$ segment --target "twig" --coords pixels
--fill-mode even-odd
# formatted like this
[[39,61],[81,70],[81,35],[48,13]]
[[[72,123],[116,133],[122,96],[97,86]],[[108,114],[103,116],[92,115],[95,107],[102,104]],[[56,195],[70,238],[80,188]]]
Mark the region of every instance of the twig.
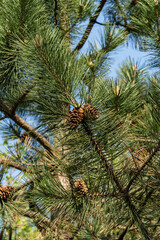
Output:
[[85,130],[90,139],[91,142],[94,147],[95,145],[95,149],[99,155],[102,161],[104,162],[107,169],[110,173],[112,175],[113,179],[117,186],[119,190],[122,195],[123,198],[127,204],[132,214],[135,221],[137,222],[140,229],[146,240],[151,240],[149,236],[148,232],[143,223],[134,204],[133,204],[126,188],[125,190],[123,186],[121,183],[115,173],[113,169],[110,165],[108,161],[102,151],[99,144],[98,143],[94,137],[91,130],[88,125],[84,120],[82,123]]
[[127,24],[128,26],[127,22],[124,11],[123,10],[120,5],[119,1],[117,0],[115,0],[115,2],[117,5],[117,6],[119,9],[122,15],[125,26],[127,29]]
[[123,240],[125,235],[126,235],[127,232],[129,228],[133,225],[134,221],[132,219],[132,221],[123,231],[120,235],[118,239],[116,240]]
[[14,114],[18,106],[23,100],[26,96],[27,95],[29,95],[27,94],[31,91],[30,90],[26,90],[19,98],[15,104],[12,109],[12,114]]
[[[137,166],[135,155],[134,157],[133,152],[129,147],[128,149],[129,153],[130,153],[135,166],[138,171],[138,164]],[[138,158],[137,159],[140,161]]]
[[21,15],[20,30],[20,38],[23,42],[24,34],[24,21],[25,7],[25,0],[23,0],[21,3]]
[[58,7],[58,3],[57,0],[55,0],[55,4],[54,13],[54,20],[56,27],[58,25],[57,16]]
[[54,225],[50,223],[50,219],[46,217],[41,215],[40,213],[29,210],[27,211],[21,212],[21,214],[22,214],[26,217],[31,218],[35,223],[39,230],[42,231],[42,230],[47,228],[49,226]]
[[12,109],[11,109],[6,105],[4,104],[2,99],[0,97],[0,100],[3,104],[3,110],[8,117],[9,117],[22,128],[28,132],[31,137],[32,137],[42,145],[51,155],[57,159],[58,157],[58,156],[54,151],[52,146],[48,140],[44,137],[36,130],[31,126],[24,120],[18,115],[12,113]]
[[94,25],[96,20],[98,17],[106,2],[106,0],[101,0],[100,4],[95,13],[90,19],[90,21],[85,31],[85,33],[84,33],[82,38],[79,43],[74,50],[75,51],[80,50],[84,45]]
[[[134,218],[130,223],[124,230],[120,235],[118,239],[116,240],[123,240],[125,235],[126,235],[127,232],[134,223],[134,221],[135,223]],[[143,208],[146,204],[149,199],[154,191],[153,188],[146,196],[146,197],[140,208],[141,209],[137,212],[140,214],[142,212]]]
[[0,164],[5,164],[7,166],[15,168],[22,171],[27,172],[28,171],[26,167],[18,163],[13,162],[13,161],[7,158],[0,158]]
[[0,121],[6,119],[4,118],[8,118],[5,116],[1,118],[0,117]]
[[101,23],[96,20],[92,19],[91,21],[92,21],[97,24],[102,26],[106,26],[106,24],[105,23]]
[[157,30],[158,38],[160,38],[160,34],[159,23],[159,8],[158,3],[159,5],[158,0],[156,0],[154,1],[155,5],[156,16],[157,26]]
[[38,41],[36,41],[35,44],[36,48],[38,49],[41,56],[45,63],[48,68],[48,69],[53,76],[57,81],[58,82],[60,83],[63,88],[65,93],[67,93],[70,100],[74,106],[77,106],[77,102],[75,100],[72,96],[71,94],[64,84],[62,80],[51,66],[40,45]]
[[28,132],[30,136],[34,138],[37,141],[47,150],[48,150],[49,153],[56,158],[58,157],[56,153],[53,151],[53,147],[52,146],[46,138],[42,136],[39,132],[29,125],[29,124],[16,114],[14,115],[10,115],[10,118],[16,123]]
[[147,160],[146,160],[142,166],[135,174],[128,184],[125,190],[127,193],[129,189],[133,183],[143,170],[148,164],[151,160],[152,161],[153,158],[158,151],[160,147],[160,142],[159,140],[157,147],[154,149],[153,150],[152,154],[151,154]]
[[0,233],[0,240],[3,240],[3,236],[5,228],[3,227]]
[[122,194],[124,193],[124,189],[118,178],[113,170],[113,169],[110,165],[108,161],[102,151],[98,143],[95,138],[94,138],[90,128],[89,128],[88,124],[84,121],[83,122],[83,126],[88,135],[89,136],[93,146],[95,146],[95,148],[100,157],[105,164],[105,165],[107,169],[111,174],[115,182],[119,189]]
[[9,229],[9,240],[12,240],[12,224],[10,222]]
[[115,24],[116,26],[120,26],[125,28],[128,29],[128,25],[126,26],[119,21],[116,21]]
[[27,182],[18,187],[17,186],[14,190],[14,192],[17,192],[25,187],[26,187],[33,182],[31,181],[33,180],[31,180]]

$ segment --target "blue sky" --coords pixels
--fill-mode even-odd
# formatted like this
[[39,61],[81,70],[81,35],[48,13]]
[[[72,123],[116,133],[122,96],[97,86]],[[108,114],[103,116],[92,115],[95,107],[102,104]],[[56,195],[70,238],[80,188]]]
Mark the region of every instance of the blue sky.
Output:
[[110,76],[114,78],[116,77],[116,73],[119,68],[129,57],[135,61],[133,62],[139,62],[141,66],[146,65],[148,58],[148,53],[139,51],[139,50],[134,49],[130,46],[127,47],[125,46],[122,47],[120,47],[113,55],[112,60],[111,71]]
[[[144,66],[148,64],[148,58],[149,60],[148,53],[146,52],[140,51],[137,49],[133,48],[131,42],[128,42],[128,44],[123,45],[114,50],[111,54],[112,61],[111,62],[111,71],[109,74],[109,76],[114,78],[115,79],[117,74],[116,74],[119,68],[129,57],[134,60],[135,64],[136,62],[140,63],[140,66]],[[88,47],[90,41],[92,43],[95,42],[98,44],[98,43],[100,40],[100,36],[104,31],[104,26],[102,26],[98,24],[94,24],[94,26],[86,42],[81,51],[83,53],[84,51],[85,53]],[[106,19],[105,13],[102,12],[98,18],[97,21],[105,25]],[[151,69],[149,70],[150,74],[151,74],[155,72],[155,70]],[[86,23],[86,27],[88,25],[88,21],[85,21],[87,22],[83,24],[83,27]]]

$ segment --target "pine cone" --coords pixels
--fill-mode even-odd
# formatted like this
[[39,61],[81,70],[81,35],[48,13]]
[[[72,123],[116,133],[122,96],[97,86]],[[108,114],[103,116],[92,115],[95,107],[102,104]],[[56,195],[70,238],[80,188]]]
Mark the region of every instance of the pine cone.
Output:
[[84,117],[87,119],[97,119],[98,118],[100,113],[99,113],[97,108],[93,106],[90,105],[90,104],[86,104],[83,106],[84,110]]
[[13,191],[14,193],[14,188],[12,186],[8,186],[8,185],[4,187],[2,186],[0,186],[0,200],[3,200],[5,202],[12,197]]
[[88,189],[84,181],[82,180],[77,180],[74,184],[74,190],[76,194],[81,195],[87,195],[88,191]]
[[0,186],[0,200],[4,199],[3,198],[3,188],[4,187]]
[[82,122],[83,118],[83,114],[84,112],[83,107],[79,107],[81,108],[76,109],[78,108],[74,108],[71,112],[70,110],[67,120],[67,126],[68,124],[71,128],[75,128],[76,127]]

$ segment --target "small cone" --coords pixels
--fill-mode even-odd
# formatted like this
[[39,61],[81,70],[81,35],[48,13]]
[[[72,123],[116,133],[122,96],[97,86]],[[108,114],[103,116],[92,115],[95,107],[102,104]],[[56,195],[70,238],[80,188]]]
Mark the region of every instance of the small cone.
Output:
[[74,190],[76,194],[81,195],[87,195],[88,191],[88,189],[84,181],[82,180],[77,180],[74,184]]
[[68,125],[72,128],[74,128],[78,126],[82,121],[83,120],[83,116],[84,112],[83,107],[79,107],[81,108],[76,109],[78,108],[74,108],[71,112],[70,110],[67,120],[67,125]]

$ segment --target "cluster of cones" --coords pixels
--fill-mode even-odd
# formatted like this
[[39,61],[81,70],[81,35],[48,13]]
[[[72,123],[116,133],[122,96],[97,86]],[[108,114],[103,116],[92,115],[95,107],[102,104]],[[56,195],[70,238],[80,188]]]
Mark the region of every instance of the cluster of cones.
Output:
[[78,126],[83,120],[84,119],[91,120],[96,119],[98,118],[100,113],[99,113],[97,108],[89,104],[84,104],[84,105],[78,108],[74,108],[71,112],[70,110],[67,120],[67,124],[72,128],[74,128]]
[[0,201],[4,201],[5,202],[11,198],[14,191],[14,187],[10,186],[6,185],[8,186],[2,187],[4,186],[0,186]]

